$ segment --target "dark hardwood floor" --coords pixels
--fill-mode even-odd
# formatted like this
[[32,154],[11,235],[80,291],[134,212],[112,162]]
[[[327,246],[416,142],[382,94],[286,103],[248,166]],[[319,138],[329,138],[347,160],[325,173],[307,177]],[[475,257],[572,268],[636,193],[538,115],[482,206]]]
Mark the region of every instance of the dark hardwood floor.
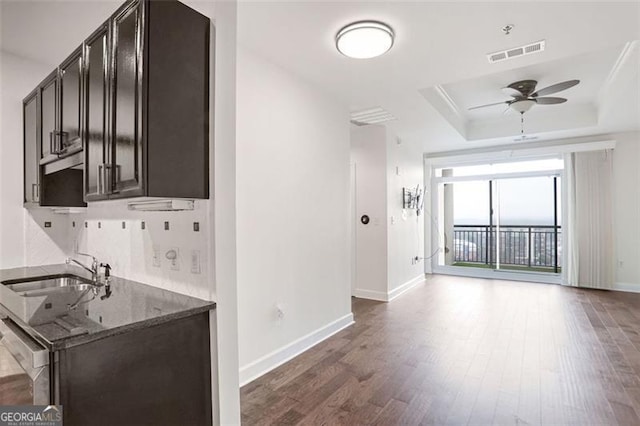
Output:
[[407,424],[498,425],[640,425],[640,294],[568,288],[562,286],[435,276],[388,304],[353,298],[355,324],[241,389],[242,420],[244,424],[402,425]]

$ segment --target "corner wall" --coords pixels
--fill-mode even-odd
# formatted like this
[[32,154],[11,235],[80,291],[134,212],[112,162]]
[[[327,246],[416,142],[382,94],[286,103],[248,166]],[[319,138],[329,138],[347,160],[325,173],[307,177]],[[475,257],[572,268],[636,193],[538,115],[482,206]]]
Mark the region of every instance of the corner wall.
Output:
[[[416,209],[403,209],[403,187],[414,192],[418,184],[424,195],[424,182],[423,154],[420,144],[404,142],[394,134],[393,128],[382,125],[370,125],[361,127],[351,126],[351,157],[355,174],[355,213],[352,219],[355,230],[355,281],[353,296],[383,301],[390,301],[424,279],[424,212],[417,216]],[[361,224],[360,217],[366,214],[372,219],[369,224]]]
[[240,47],[238,52],[237,111],[237,225],[240,376],[242,385],[261,375],[323,339],[352,323],[350,295],[349,187],[349,116],[347,108],[328,96],[324,92],[293,74]]
[[616,274],[615,288],[620,290],[640,292],[640,132],[629,132],[612,134],[617,143],[613,155],[614,190],[613,194],[614,204],[614,222],[615,238],[614,238],[616,258],[615,266]]
[[[409,142],[395,136],[390,129],[387,139],[387,198],[389,222],[388,241],[388,287],[390,298],[394,298],[402,292],[424,279],[424,237],[425,209],[427,202],[424,181],[423,150],[421,144]],[[414,191],[418,185],[422,192],[423,202],[423,208],[420,215],[413,209],[402,209],[402,189],[406,188]]]
[[[352,218],[354,229],[355,245],[355,262],[352,266],[355,270],[355,283],[353,287],[353,296],[378,300],[386,300],[388,291],[387,232],[387,131],[384,126],[374,125],[361,127],[352,126],[350,134],[351,140],[351,161],[353,165],[355,191],[355,212]],[[362,215],[368,215],[369,223],[365,224],[361,222]]]

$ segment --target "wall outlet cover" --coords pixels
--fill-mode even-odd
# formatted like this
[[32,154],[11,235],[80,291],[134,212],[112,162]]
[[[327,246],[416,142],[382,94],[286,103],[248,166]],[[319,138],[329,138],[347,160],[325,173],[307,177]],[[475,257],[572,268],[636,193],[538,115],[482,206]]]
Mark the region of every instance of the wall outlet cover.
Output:
[[200,252],[199,250],[192,250],[191,253],[191,273],[195,274],[199,274],[201,273]]
[[165,256],[169,263],[169,268],[174,271],[178,271],[180,270],[180,266],[179,249],[176,247],[171,247],[166,251]]
[[157,246],[153,246],[152,253],[152,265],[155,267],[161,267],[160,250],[161,249]]

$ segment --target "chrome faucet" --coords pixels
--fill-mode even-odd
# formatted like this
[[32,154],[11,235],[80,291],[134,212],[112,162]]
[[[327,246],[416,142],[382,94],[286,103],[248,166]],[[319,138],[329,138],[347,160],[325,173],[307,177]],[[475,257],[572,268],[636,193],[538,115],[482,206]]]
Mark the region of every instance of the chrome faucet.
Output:
[[70,264],[72,262],[76,264],[92,274],[92,281],[94,285],[98,285],[98,273],[99,273],[98,269],[100,264],[97,259],[93,256],[89,254],[78,252],[75,254],[86,256],[92,258],[92,263],[90,268],[85,265],[77,260],[70,257],[66,259],[66,264]]

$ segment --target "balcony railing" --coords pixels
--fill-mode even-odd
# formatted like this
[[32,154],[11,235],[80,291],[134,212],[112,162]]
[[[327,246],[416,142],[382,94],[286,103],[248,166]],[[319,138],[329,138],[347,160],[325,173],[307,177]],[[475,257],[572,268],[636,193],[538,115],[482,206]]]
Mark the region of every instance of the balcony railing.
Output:
[[536,270],[552,272],[559,272],[562,263],[561,254],[561,243],[562,239],[560,226],[519,225],[515,226],[499,226],[499,244],[496,235],[496,226],[482,225],[454,225],[453,252],[453,259],[456,264],[464,266],[477,266],[494,267],[496,263],[496,245],[499,245],[499,261],[500,265],[506,269],[513,269]]

